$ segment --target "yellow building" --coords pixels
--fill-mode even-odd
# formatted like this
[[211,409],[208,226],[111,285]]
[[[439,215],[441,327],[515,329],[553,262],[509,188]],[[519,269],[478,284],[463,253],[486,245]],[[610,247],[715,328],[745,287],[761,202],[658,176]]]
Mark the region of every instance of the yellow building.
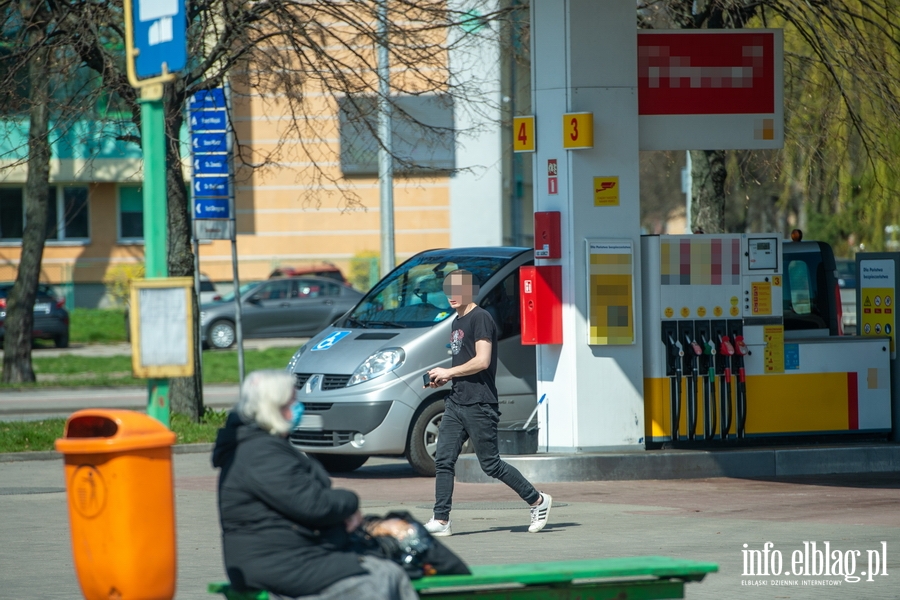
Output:
[[[241,282],[266,278],[275,267],[334,263],[348,276],[352,258],[362,256],[376,265],[381,242],[379,188],[371,140],[367,142],[353,114],[353,105],[326,93],[307,92],[305,100],[314,108],[298,120],[280,97],[241,85],[240,73],[235,75],[231,97],[235,144],[254,156],[266,156],[269,166],[249,170],[235,155],[233,188],[239,275]],[[500,89],[507,85],[497,41],[466,53],[479,59],[462,67],[493,83],[487,94],[492,104],[474,110],[459,99],[434,94],[398,96],[394,99],[406,115],[441,128],[441,135],[420,131],[402,119],[394,119],[394,150],[426,168],[414,173],[394,170],[394,220],[397,263],[420,251],[437,247],[530,243],[530,184],[521,185],[522,177],[530,181],[530,164],[513,160],[509,135],[503,128],[514,107]],[[143,239],[140,148],[118,142],[92,141],[86,124],[77,144],[55,144],[51,164],[51,221],[55,223],[44,250],[41,279],[67,295],[68,306],[104,306],[110,303],[103,280],[118,267],[143,263]],[[24,215],[22,199],[27,160],[14,167],[0,170],[0,281],[14,280],[19,263]],[[232,281],[231,242],[218,240],[200,243],[199,271],[228,288]],[[27,133],[19,132],[19,144],[7,134],[5,143],[14,158],[22,158]],[[185,151],[185,178],[191,179],[190,155]],[[404,77],[403,69],[396,69],[391,77]]]

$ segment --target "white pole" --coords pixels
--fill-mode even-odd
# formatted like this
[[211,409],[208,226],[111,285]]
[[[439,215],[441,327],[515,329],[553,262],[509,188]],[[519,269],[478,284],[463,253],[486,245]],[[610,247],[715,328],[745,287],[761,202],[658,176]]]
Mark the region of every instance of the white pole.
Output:
[[379,97],[378,103],[379,109],[379,136],[381,143],[378,154],[380,193],[381,259],[381,278],[394,268],[395,262],[394,235],[392,158],[392,122],[390,98],[390,77],[388,43],[389,42],[388,27],[387,0],[378,0],[379,40],[378,57]]
[[692,226],[692,164],[691,153],[688,149],[686,152],[686,165],[683,172],[682,181],[682,190],[686,196],[686,218],[685,233],[689,234],[693,233]]

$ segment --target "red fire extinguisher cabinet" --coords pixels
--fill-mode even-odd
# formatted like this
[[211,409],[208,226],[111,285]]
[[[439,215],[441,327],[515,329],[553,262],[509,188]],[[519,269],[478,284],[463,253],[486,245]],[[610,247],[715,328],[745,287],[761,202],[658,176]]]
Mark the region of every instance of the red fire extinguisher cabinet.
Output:
[[562,267],[557,265],[548,266],[520,266],[521,333],[522,332],[522,345],[555,344],[562,344]]

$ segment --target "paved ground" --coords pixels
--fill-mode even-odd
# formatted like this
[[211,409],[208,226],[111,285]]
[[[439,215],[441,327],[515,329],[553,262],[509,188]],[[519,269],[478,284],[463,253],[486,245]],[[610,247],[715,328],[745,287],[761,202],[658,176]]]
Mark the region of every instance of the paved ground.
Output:
[[[500,484],[457,484],[453,520],[455,534],[445,542],[471,565],[641,555],[667,555],[719,563],[720,572],[686,588],[691,599],[894,599],[899,597],[896,580],[900,573],[900,479],[896,474],[821,477],[779,481],[739,479],[613,481],[541,485],[556,499],[549,526],[539,535],[527,534],[528,511],[513,493]],[[79,597],[69,538],[62,460],[0,463],[0,598],[70,599]],[[224,579],[216,505],[216,474],[205,451],[174,456],[178,551],[178,600],[212,598],[205,593],[206,583]],[[383,513],[393,508],[405,508],[423,520],[429,518],[434,479],[416,478],[404,461],[375,458],[351,476],[334,480],[335,486],[353,489],[364,499],[364,513]],[[830,543],[831,552],[861,551],[853,571],[863,579],[854,583],[841,576],[786,575],[754,577],[744,576],[742,550],[760,550],[770,541],[783,558],[783,570],[793,570],[792,553],[803,550],[805,542]],[[868,581],[867,550],[881,550],[886,542],[887,576],[879,575]]]

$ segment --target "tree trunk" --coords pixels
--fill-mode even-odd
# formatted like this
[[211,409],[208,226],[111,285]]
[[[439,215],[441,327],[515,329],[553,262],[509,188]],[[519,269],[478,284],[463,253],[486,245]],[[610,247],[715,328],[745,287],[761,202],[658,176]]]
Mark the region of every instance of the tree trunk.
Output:
[[727,172],[725,160],[726,156],[724,151],[719,150],[691,151],[693,190],[692,213],[691,218],[694,231],[706,233],[725,233],[725,183]]
[[[171,277],[194,277],[194,261],[191,230],[191,220],[188,208],[186,188],[181,167],[181,159],[178,142],[178,136],[183,120],[181,109],[184,100],[173,99],[170,91],[165,100],[166,114],[166,161],[167,165],[168,229],[168,272]],[[201,348],[196,343],[193,357],[195,376],[184,378],[171,378],[170,383],[170,412],[184,415],[196,422],[204,414],[204,409],[201,368]],[[199,308],[196,292],[192,296],[194,320],[193,325],[194,340],[198,340],[199,324]]]
[[7,383],[35,382],[31,356],[34,318],[33,311],[41,269],[42,255],[46,238],[48,211],[50,146],[48,137],[49,125],[49,52],[42,48],[35,53],[29,65],[30,91],[30,122],[28,148],[28,171],[24,193],[25,225],[23,233],[21,259],[15,282],[9,294],[5,326],[3,370],[3,381]]

